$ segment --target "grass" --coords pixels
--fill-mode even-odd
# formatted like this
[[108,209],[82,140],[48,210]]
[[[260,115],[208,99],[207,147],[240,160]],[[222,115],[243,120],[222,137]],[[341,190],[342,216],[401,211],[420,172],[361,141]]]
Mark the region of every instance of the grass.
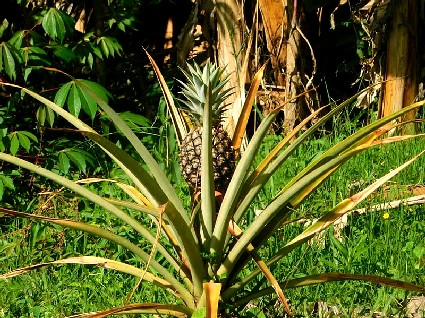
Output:
[[[341,242],[335,238],[331,228],[327,231],[323,238],[296,250],[274,270],[280,274],[281,281],[287,278],[322,272],[340,272],[374,274],[409,281],[423,286],[425,282],[425,245],[423,241],[425,222],[424,205],[420,205],[367,213],[361,216],[353,215],[348,218],[348,225],[341,234]],[[316,218],[344,198],[359,191],[377,178],[424,148],[425,144],[422,139],[371,149],[353,158],[326,182],[294,213],[293,217]],[[313,310],[313,303],[324,300],[327,304],[336,306],[345,310],[344,315],[350,315],[354,309],[366,312],[370,310],[392,314],[400,310],[400,303],[406,296],[405,292],[361,282],[342,282],[286,291],[287,295],[298,312],[308,316]],[[423,168],[425,161],[422,157],[410,167],[392,180],[391,191],[379,191],[369,199],[365,206],[408,197],[411,193],[403,193],[401,185],[424,185]],[[281,175],[275,176],[274,181],[270,182],[270,192],[274,192],[275,188],[280,186],[276,181],[289,179],[318,154],[329,147],[336,136],[322,136],[322,138],[310,141],[298,151],[298,156],[281,169]],[[281,231],[269,248],[275,251],[277,246],[303,230],[300,223]],[[386,212],[390,215],[388,219],[383,217]]]
[[[324,272],[343,272],[381,275],[425,285],[425,244],[423,240],[425,225],[424,205],[368,213],[349,217],[348,224],[341,233],[341,242],[335,238],[331,228],[319,239],[294,251],[273,269],[279,280]],[[136,282],[134,278],[98,268],[75,265],[64,265],[40,269],[9,280],[0,280],[0,308],[0,317],[57,317],[103,309],[124,304],[124,300]],[[80,254],[112,257],[141,266],[130,254],[101,239],[97,239],[69,230],[57,229],[50,225],[20,220],[0,219],[0,274],[22,266]],[[425,148],[425,141],[421,139],[371,149],[353,158],[327,181],[294,213],[292,217],[310,219],[317,217],[348,196],[355,193],[395,167]],[[342,316],[351,316],[354,311],[366,315],[379,311],[389,315],[400,312],[400,304],[408,297],[405,292],[361,282],[336,282],[327,284],[284,291],[298,316],[313,316],[315,302],[322,301],[339,308]],[[337,133],[322,135],[305,143],[287,163],[269,182],[265,190],[261,192],[254,209],[249,214],[252,219],[288,180],[337,140],[343,139],[352,127],[348,124],[340,127]],[[45,212],[93,221],[126,236],[139,244],[144,245],[131,231],[95,207],[82,204],[66,203],[58,198],[53,208]],[[400,185],[424,184],[423,168],[425,161],[422,157],[392,180],[390,191],[381,191],[372,196],[365,206],[406,197],[410,193],[404,193]],[[290,226],[283,228],[259,254],[269,256],[282,244],[302,231],[303,225],[297,221]],[[162,300],[174,301],[170,296],[151,286],[143,284],[133,298],[131,302],[146,302]],[[272,296],[250,303],[251,309],[244,315],[253,317],[256,311],[260,317],[270,316],[276,301]],[[263,156],[279,138],[271,134],[262,150]],[[21,210],[31,210],[33,206],[23,206]],[[384,213],[388,213],[390,218],[384,218]],[[114,190],[101,188],[105,192]]]

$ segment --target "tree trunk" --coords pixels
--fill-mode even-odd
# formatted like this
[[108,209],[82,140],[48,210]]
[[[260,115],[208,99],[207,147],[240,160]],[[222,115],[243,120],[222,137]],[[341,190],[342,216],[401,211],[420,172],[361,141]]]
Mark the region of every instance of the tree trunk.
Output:
[[298,60],[301,53],[300,42],[301,38],[298,31],[292,27],[297,23],[296,18],[297,13],[296,10],[296,6],[297,0],[292,1],[287,1],[287,7],[288,21],[291,16],[291,27],[287,28],[287,38],[286,71],[286,83],[285,87],[287,104],[284,109],[284,113],[285,117],[284,122],[284,131],[287,133],[293,130],[296,121],[299,116],[299,112],[298,101],[292,99],[300,92],[299,88],[301,85],[300,70],[298,66]]
[[226,69],[226,73],[230,74],[230,79],[226,87],[233,87],[235,92],[227,101],[231,105],[227,112],[225,125],[228,132],[232,135],[235,129],[237,121],[242,109],[244,98],[245,73],[242,69],[242,64],[245,56],[245,52],[243,42],[243,34],[244,26],[242,4],[235,0],[221,0],[217,2],[217,16],[218,20],[217,27],[218,33],[217,52],[218,64]]
[[283,69],[285,65],[286,53],[286,42],[288,33],[287,16],[285,11],[286,1],[276,0],[259,0],[259,6],[265,31],[267,46],[270,56],[270,61],[272,65],[277,86],[285,86],[285,78],[283,74]]
[[[379,116],[383,117],[393,113],[412,103],[418,92],[418,28],[418,15],[419,9],[417,5],[417,0],[405,0],[401,1],[394,1],[392,24],[392,28],[389,32],[389,36],[386,54],[386,64],[385,73],[383,77],[386,81],[382,87],[381,98],[379,110]],[[408,120],[414,119],[416,112],[412,111],[407,114],[403,119]],[[411,131],[415,129],[413,124],[407,129]]]
[[281,101],[279,104],[287,102],[283,110],[284,114],[283,128],[285,132],[289,132],[294,128],[296,120],[300,117],[300,106],[302,103],[298,100],[291,100],[302,91],[303,84],[300,75],[302,66],[300,62],[303,58],[301,47],[301,35],[299,32],[300,28],[295,27],[300,23],[301,8],[298,8],[298,0],[259,0],[259,5],[264,26],[269,53],[272,66],[275,83],[278,89],[277,92],[280,96]]

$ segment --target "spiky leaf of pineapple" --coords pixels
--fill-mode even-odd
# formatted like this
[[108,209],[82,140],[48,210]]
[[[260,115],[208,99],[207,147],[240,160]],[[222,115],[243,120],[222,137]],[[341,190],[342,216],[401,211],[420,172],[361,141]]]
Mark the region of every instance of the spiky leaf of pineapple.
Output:
[[182,142],[179,156],[180,160],[180,164],[184,178],[192,190],[196,191],[201,185],[201,159],[202,137],[202,130],[204,106],[207,99],[207,94],[209,94],[209,103],[211,108],[212,118],[212,151],[214,178],[216,190],[221,192],[225,191],[229,183],[235,167],[235,153],[232,146],[232,142],[227,132],[222,125],[223,114],[228,105],[224,103],[226,99],[231,93],[231,89],[223,89],[229,79],[228,77],[222,78],[224,71],[213,64],[208,63],[201,69],[195,62],[194,66],[188,65],[188,71],[184,72],[187,82],[181,82],[183,99],[179,100],[185,105],[184,109],[190,116],[195,127],[187,134]]

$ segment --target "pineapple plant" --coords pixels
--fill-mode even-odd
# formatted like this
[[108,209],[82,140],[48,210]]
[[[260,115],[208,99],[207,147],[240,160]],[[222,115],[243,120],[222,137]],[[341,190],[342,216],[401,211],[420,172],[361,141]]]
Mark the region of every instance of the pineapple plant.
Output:
[[188,71],[183,71],[187,82],[178,81],[182,84],[182,94],[184,98],[178,100],[183,103],[183,108],[191,118],[193,127],[182,140],[180,154],[179,153],[180,165],[184,179],[192,190],[196,192],[200,189],[201,183],[201,162],[202,130],[205,104],[208,103],[212,114],[212,147],[213,169],[215,188],[216,191],[224,193],[231,179],[235,166],[235,152],[232,145],[232,141],[229,135],[222,125],[223,115],[228,105],[224,102],[231,93],[231,89],[223,89],[230,78],[223,76],[224,69],[219,68],[213,64],[208,63],[202,68],[196,63],[192,66],[188,64]]
[[[311,241],[401,171],[424,154],[425,150],[383,176],[361,191],[343,200],[327,211],[320,211],[320,217],[300,233],[289,239],[279,240],[281,228],[287,228],[289,233],[298,233],[298,225],[290,220],[307,216],[304,208],[299,209],[301,203],[350,158],[371,147],[402,141],[424,135],[386,136],[390,130],[410,122],[390,123],[396,119],[425,105],[425,101],[417,102],[360,129],[320,154],[283,186],[270,201],[264,201],[264,208],[259,216],[252,219],[248,213],[254,207],[254,200],[277,170],[291,164],[290,156],[328,120],[348,106],[369,89],[364,90],[332,109],[303,132],[303,127],[319,114],[322,109],[317,110],[301,123],[269,152],[259,165],[253,166],[255,157],[280,110],[275,110],[264,117],[240,158],[217,212],[214,206],[217,197],[212,188],[213,169],[211,143],[202,144],[202,162],[208,162],[202,172],[203,180],[199,210],[189,211],[160,166],[125,121],[99,95],[98,85],[90,85],[87,80],[72,79],[72,85],[95,101],[133,147],[141,161],[102,135],[57,104],[30,90],[11,83],[0,84],[20,89],[22,93],[28,94],[62,117],[80,131],[82,135],[96,143],[125,174],[129,183],[104,178],[71,179],[8,153],[0,152],[0,160],[17,166],[51,180],[68,190],[66,196],[75,193],[77,199],[83,198],[118,220],[140,238],[142,244],[130,239],[127,231],[120,233],[102,224],[93,223],[93,218],[64,219],[14,210],[0,206],[0,216],[27,218],[53,224],[57,228],[67,228],[83,232],[92,236],[105,239],[134,256],[123,262],[115,259],[116,252],[107,253],[111,258],[88,255],[79,255],[27,266],[0,274],[0,284],[12,278],[46,266],[71,264],[90,265],[134,276],[138,281],[130,292],[123,306],[77,315],[72,317],[102,317],[121,314],[136,314],[184,317],[238,317],[251,315],[249,303],[270,303],[272,294],[276,293],[287,314],[292,315],[283,292],[287,289],[337,281],[360,280],[412,291],[423,294],[425,290],[423,286],[375,275],[332,272],[297,275],[290,267],[283,281],[277,281],[270,267],[282,268],[280,261],[294,259],[289,254]],[[211,115],[213,108],[226,108],[222,104],[230,92],[222,89],[226,80],[221,80],[218,70],[213,65],[201,70],[195,66],[188,73],[189,84],[183,85],[190,106],[204,104],[204,114],[197,116],[204,140],[212,141]],[[100,182],[110,183],[128,195],[115,197],[87,185]],[[161,304],[155,295],[150,302],[133,302],[132,296],[137,292],[143,293],[141,299],[151,299],[151,288],[139,288],[143,279],[143,286],[155,285],[154,294],[160,291]],[[157,66],[149,55],[168,102],[173,99]],[[253,79],[251,88],[256,91],[262,78],[262,70]],[[233,144],[235,148],[239,147],[239,121],[236,126]],[[229,138],[226,143],[231,169],[234,162]],[[266,314],[282,316],[278,307],[267,308]],[[220,130],[222,115],[215,115],[215,124]],[[248,94],[247,104],[252,104],[256,93]],[[216,159],[223,153],[223,149],[214,150]],[[265,315],[257,305],[255,315]],[[250,258],[257,264],[256,268],[249,266]],[[193,93],[193,87],[201,87],[197,95]],[[175,107],[169,103],[170,113],[174,113]],[[60,194],[60,190],[52,192],[52,197]],[[187,141],[183,149],[192,148]],[[156,225],[156,236],[151,225]],[[276,247],[271,252],[269,243]],[[236,238],[231,240],[228,232]]]

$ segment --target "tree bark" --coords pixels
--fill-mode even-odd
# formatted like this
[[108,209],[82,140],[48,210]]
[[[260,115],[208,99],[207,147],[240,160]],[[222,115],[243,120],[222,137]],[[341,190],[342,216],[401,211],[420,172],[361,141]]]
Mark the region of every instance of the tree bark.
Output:
[[[383,78],[387,81],[383,83],[379,111],[379,116],[383,117],[393,113],[412,103],[418,93],[418,82],[419,78],[418,69],[418,15],[419,9],[417,5],[417,0],[404,0],[402,1],[394,1],[392,24],[392,28],[389,32],[388,42],[386,53],[386,64],[385,73]],[[412,111],[407,114],[402,120],[407,120],[414,119],[416,112]],[[414,130],[414,125],[409,125],[408,130]]]
[[299,21],[299,13],[297,8],[298,0],[259,0],[259,5],[265,30],[266,38],[276,86],[280,88],[285,87],[284,91],[278,90],[281,96],[282,102],[287,102],[283,110],[284,114],[283,128],[285,132],[289,132],[294,128],[296,120],[299,118],[300,106],[299,100],[292,100],[300,91],[302,84],[302,80],[300,76],[300,65],[299,61],[302,53],[300,45],[301,37],[296,26]]
[[287,7],[288,21],[291,16],[291,27],[287,27],[287,36],[286,69],[286,83],[285,87],[287,104],[284,109],[284,113],[285,117],[284,122],[284,131],[287,133],[293,130],[296,121],[299,116],[299,110],[298,101],[293,99],[299,92],[299,88],[301,85],[300,70],[298,64],[298,60],[301,54],[300,43],[301,38],[299,32],[295,28],[297,16],[296,7],[297,0],[292,1],[287,1]]
[[283,74],[283,68],[285,64],[286,55],[286,43],[288,31],[287,15],[285,11],[286,1],[276,0],[259,0],[259,6],[265,31],[267,46],[270,55],[270,59],[274,72],[274,76],[279,86],[285,86],[285,78]]
[[242,71],[242,64],[244,59],[245,53],[243,42],[243,34],[244,26],[242,4],[235,0],[221,0],[217,2],[217,16],[218,20],[217,27],[218,33],[217,52],[218,64],[226,69],[226,73],[230,75],[230,79],[225,88],[233,87],[235,92],[226,102],[232,106],[227,110],[225,126],[227,131],[232,135],[234,131],[243,106],[244,96],[245,72]]

